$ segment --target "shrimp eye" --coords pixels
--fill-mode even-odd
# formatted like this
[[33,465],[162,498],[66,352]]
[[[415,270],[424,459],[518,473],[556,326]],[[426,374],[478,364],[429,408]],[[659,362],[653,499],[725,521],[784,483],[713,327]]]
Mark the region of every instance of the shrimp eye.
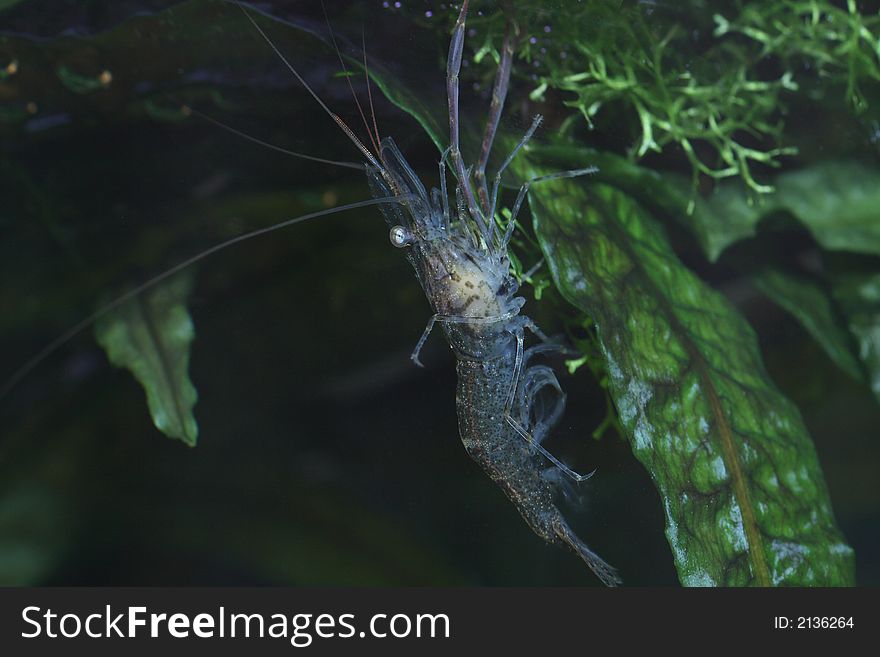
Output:
[[398,248],[402,248],[411,244],[414,240],[413,236],[409,230],[403,226],[397,225],[390,229],[389,237],[392,244]]

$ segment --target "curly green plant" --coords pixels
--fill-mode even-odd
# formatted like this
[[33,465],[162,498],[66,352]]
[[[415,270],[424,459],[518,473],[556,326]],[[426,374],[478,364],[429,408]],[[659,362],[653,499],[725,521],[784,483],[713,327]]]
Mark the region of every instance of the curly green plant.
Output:
[[[880,79],[880,15],[862,15],[852,0],[844,10],[825,0],[808,0],[786,3],[742,2],[708,17],[698,3],[687,3],[673,8],[658,8],[630,2],[564,3],[564,8],[545,9],[532,2],[518,3],[516,10],[525,25],[546,27],[522,38],[518,55],[529,64],[535,84],[530,98],[541,101],[549,89],[574,95],[565,102],[580,113],[592,129],[600,120],[606,129],[613,122],[615,131],[621,131],[619,116],[629,117],[630,158],[636,161],[651,153],[680,151],[689,163],[695,188],[700,174],[715,180],[739,176],[753,193],[769,193],[774,189],[755,168],[779,167],[783,157],[797,153],[785,134],[789,102],[804,84],[843,85],[846,97],[859,112],[868,107],[863,83]],[[476,59],[495,50],[502,30],[492,23]]]

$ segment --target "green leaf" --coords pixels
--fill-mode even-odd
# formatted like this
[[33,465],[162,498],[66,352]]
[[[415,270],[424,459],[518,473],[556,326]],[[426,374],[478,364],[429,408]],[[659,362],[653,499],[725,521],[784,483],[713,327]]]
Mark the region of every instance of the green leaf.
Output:
[[84,75],[75,71],[68,67],[64,66],[60,66],[57,71],[58,76],[64,86],[75,93],[84,94],[93,92],[107,88],[110,79],[107,72],[99,72],[94,75]]
[[833,361],[845,372],[855,379],[861,381],[865,378],[857,356],[853,349],[854,342],[847,328],[840,323],[831,298],[827,291],[817,284],[774,268],[766,268],[752,276],[753,281],[759,290],[799,321],[805,329],[822,347]]
[[[827,249],[880,255],[880,170],[852,162],[824,162],[802,170],[780,174],[774,183],[776,192],[753,198],[740,184],[720,184],[709,199],[696,199],[693,213],[680,215],[695,233],[710,260],[715,261],[726,248],[741,240],[755,235],[757,226],[763,218],[780,211],[790,213],[807,228],[819,244]],[[683,198],[690,183],[682,181],[678,184]]]
[[[660,227],[630,199],[610,187],[565,179],[532,186],[531,203],[537,233],[559,289],[570,302],[594,318],[611,375],[611,390],[634,453],[649,471],[659,490],[666,514],[666,531],[681,581],[688,585],[849,585],[854,581],[854,555],[837,528],[815,450],[797,408],[779,392],[764,370],[753,331],[723,296],[710,289],[678,261]],[[523,175],[536,175],[546,171],[529,170]]]
[[847,316],[850,331],[858,343],[859,356],[868,373],[869,384],[876,397],[880,400],[880,273],[854,273],[834,277],[833,290],[834,294]]
[[145,389],[148,406],[154,425],[167,436],[181,440],[190,446],[195,446],[199,432],[192,410],[197,400],[197,392],[188,375],[190,346],[195,336],[193,324],[186,308],[185,302],[193,286],[193,274],[185,272],[137,296],[101,318],[95,325],[95,337],[113,365],[129,369]]

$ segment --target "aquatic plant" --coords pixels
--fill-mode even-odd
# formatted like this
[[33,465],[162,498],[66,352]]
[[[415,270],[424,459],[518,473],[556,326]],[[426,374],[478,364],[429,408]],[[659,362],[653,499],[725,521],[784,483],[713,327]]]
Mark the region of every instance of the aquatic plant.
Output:
[[[580,112],[592,129],[599,120],[605,128],[627,116],[636,118],[638,126],[628,152],[633,160],[676,147],[686,156],[696,185],[699,173],[717,180],[739,176],[753,192],[771,193],[773,184],[755,179],[753,166],[778,167],[786,156],[798,152],[786,138],[785,129],[791,103],[799,90],[813,97],[841,93],[858,113],[865,111],[870,103],[862,90],[865,83],[880,81],[880,16],[860,13],[854,0],[848,0],[846,10],[819,0],[798,2],[774,3],[739,2],[722,4],[711,17],[714,27],[706,22],[709,12],[700,2],[649,7],[640,3],[596,2],[564,4],[564,9],[540,11],[539,5],[525,3],[520,12],[547,21],[550,47],[540,46],[542,33],[523,39],[520,55],[537,77],[532,100],[540,100],[548,89],[566,92],[566,104]],[[495,36],[483,49],[496,45]]]

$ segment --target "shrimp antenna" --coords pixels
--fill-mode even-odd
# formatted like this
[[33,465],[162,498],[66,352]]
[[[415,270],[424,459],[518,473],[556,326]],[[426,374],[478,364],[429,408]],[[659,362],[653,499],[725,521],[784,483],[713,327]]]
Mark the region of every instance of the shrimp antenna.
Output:
[[374,136],[370,131],[370,128],[357,95],[353,87],[348,71],[341,53],[338,47],[329,17],[326,10],[325,0],[321,0],[321,5],[330,36],[332,44],[335,50],[351,93],[363,122],[375,150],[378,154],[380,152],[379,145]]
[[381,142],[380,134],[377,125],[371,90],[371,84],[368,67],[366,50],[364,29],[362,24],[361,28],[363,61],[367,90],[368,98],[373,127],[377,141]]
[[16,370],[11,375],[0,387],[0,399],[4,398],[17,384],[40,364],[61,347],[90,326],[96,321],[121,305],[184,269],[215,253],[245,241],[312,219],[368,206],[404,202],[412,197],[400,196],[365,200],[309,213],[272,225],[250,231],[224,241],[194,255],[140,284],[111,301],[71,327],[47,345],[40,351]]
[[235,0],[235,4],[239,7],[249,21],[279,58],[328,115],[334,120],[372,165],[379,169],[383,170],[373,154],[364,145],[342,119],[328,107],[274,43],[247,10],[241,2]]
[[284,148],[258,138],[243,132],[187,105],[182,105],[182,110],[184,114],[191,114],[248,141],[252,142],[278,152],[301,159],[342,167],[355,169],[364,171],[366,167],[362,164],[358,163],[331,160],[314,156],[307,155]]

